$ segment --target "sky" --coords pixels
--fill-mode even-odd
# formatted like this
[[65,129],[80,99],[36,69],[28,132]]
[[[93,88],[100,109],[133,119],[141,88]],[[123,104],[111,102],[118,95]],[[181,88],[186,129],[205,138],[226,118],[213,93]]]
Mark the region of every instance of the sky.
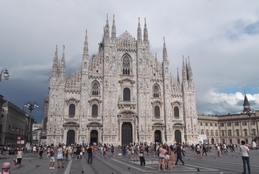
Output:
[[178,68],[181,76],[182,56],[190,58],[191,65],[195,82],[197,113],[209,115],[222,115],[230,113],[241,113],[243,109],[244,93],[248,98],[252,109],[257,110],[259,109],[259,22],[259,9],[258,0],[201,0],[197,1],[189,0],[165,0],[161,1],[153,0],[132,0],[128,1],[114,0],[23,0],[0,0],[0,70],[7,68],[10,75],[9,79],[0,81],[0,94],[18,106],[22,108],[26,102],[37,102],[39,106],[31,112],[35,120],[40,123],[43,115],[44,99],[48,91],[49,82],[56,45],[59,49],[59,59],[62,54],[62,48],[65,44],[66,64],[66,73],[70,74],[80,68],[83,51],[83,46],[86,29],[88,34],[89,52],[90,56],[98,52],[98,44],[101,40],[107,14],[111,28],[113,15],[115,15],[117,37],[127,30],[135,39],[137,35],[138,18],[140,18],[141,28],[144,29],[144,19],[146,18],[150,44],[150,50],[153,55],[157,54],[158,60],[162,60],[163,37],[165,37],[171,74],[176,77]]

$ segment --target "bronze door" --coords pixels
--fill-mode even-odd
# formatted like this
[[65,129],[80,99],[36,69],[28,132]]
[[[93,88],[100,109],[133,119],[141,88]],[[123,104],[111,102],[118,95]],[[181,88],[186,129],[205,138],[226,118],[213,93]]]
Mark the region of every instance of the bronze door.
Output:
[[92,145],[94,143],[98,144],[98,131],[96,130],[92,130],[90,136],[90,144]]
[[181,136],[181,132],[178,130],[176,130],[175,133],[175,139],[177,143],[182,143]]
[[67,133],[67,141],[66,141],[68,145],[74,144],[75,142],[75,131],[73,130],[69,130]]
[[162,143],[161,131],[160,130],[156,130],[155,133],[155,142],[157,142]]
[[128,144],[132,143],[132,127],[131,123],[127,122],[126,122],[122,124],[122,139],[121,137],[122,141],[122,145],[130,145]]

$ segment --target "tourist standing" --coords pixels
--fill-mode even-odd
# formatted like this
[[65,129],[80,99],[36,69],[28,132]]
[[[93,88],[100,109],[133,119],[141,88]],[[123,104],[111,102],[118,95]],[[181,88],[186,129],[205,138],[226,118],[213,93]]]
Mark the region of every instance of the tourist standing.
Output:
[[168,167],[170,171],[170,163],[172,163],[173,168],[175,168],[174,155],[174,150],[173,145],[171,145],[169,151],[169,160]]
[[57,160],[58,170],[60,167],[64,168],[63,155],[63,149],[61,144],[59,144],[59,146],[57,150],[57,157],[56,158]]
[[164,172],[165,168],[165,158],[167,151],[165,148],[165,145],[160,144],[159,151],[159,161],[158,166],[158,170],[159,172],[161,168]]
[[87,164],[88,162],[88,164],[92,164],[93,154],[93,152],[91,151],[93,151],[91,147],[89,146],[87,150],[88,156]]
[[252,173],[250,171],[250,163],[249,158],[250,152],[249,148],[245,145],[245,141],[241,141],[240,152],[241,150],[243,165],[243,174],[247,173],[246,172],[246,166],[247,164],[248,174]]
[[54,165],[55,163],[55,159],[54,155],[55,155],[54,149],[54,145],[52,144],[50,148],[49,155],[50,158],[49,169],[55,169]]
[[141,166],[144,165],[145,167],[145,160],[144,156],[145,146],[143,145],[142,144],[139,150],[140,166],[141,164]]

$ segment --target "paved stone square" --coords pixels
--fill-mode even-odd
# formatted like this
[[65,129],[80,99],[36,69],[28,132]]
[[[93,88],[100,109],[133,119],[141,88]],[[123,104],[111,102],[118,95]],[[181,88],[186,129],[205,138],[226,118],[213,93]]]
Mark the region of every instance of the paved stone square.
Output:
[[[203,174],[235,174],[242,173],[242,160],[239,152],[229,152],[227,155],[223,153],[222,157],[218,157],[215,150],[208,153],[208,156],[201,159],[196,159],[195,153],[191,151],[187,151],[183,159],[186,165],[182,165],[179,161],[175,168],[168,171],[158,172],[158,164],[157,157],[151,156],[153,157],[147,156],[145,157],[146,161],[146,165],[141,167],[139,161],[134,161],[127,158],[123,158],[118,152],[113,156],[109,155],[105,158],[100,156],[99,152],[95,152],[93,164],[87,164],[87,158],[86,154],[82,159],[74,159],[70,161],[65,163],[65,168],[57,169],[57,165],[55,164],[56,168],[53,170],[49,170],[49,159],[45,158],[40,160],[38,157],[32,157],[30,153],[26,153],[25,157],[22,161],[23,167],[18,169],[15,168],[13,164],[14,155],[7,156],[7,159],[1,159],[1,164],[6,161],[11,162],[11,170],[12,174],[79,174],[83,173],[88,174],[136,174],[145,173],[152,174],[159,173],[192,174],[202,173]],[[259,174],[259,160],[258,158],[259,154],[259,150],[252,150],[250,158],[251,170],[253,174]],[[197,171],[198,168],[201,171]]]

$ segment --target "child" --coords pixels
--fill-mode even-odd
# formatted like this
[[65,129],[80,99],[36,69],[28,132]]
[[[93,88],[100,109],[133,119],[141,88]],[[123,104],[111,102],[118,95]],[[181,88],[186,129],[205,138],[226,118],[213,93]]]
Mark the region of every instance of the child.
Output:
[[10,170],[9,172],[10,167],[10,163],[9,162],[5,162],[4,164],[3,162],[2,170],[1,174],[11,174]]

